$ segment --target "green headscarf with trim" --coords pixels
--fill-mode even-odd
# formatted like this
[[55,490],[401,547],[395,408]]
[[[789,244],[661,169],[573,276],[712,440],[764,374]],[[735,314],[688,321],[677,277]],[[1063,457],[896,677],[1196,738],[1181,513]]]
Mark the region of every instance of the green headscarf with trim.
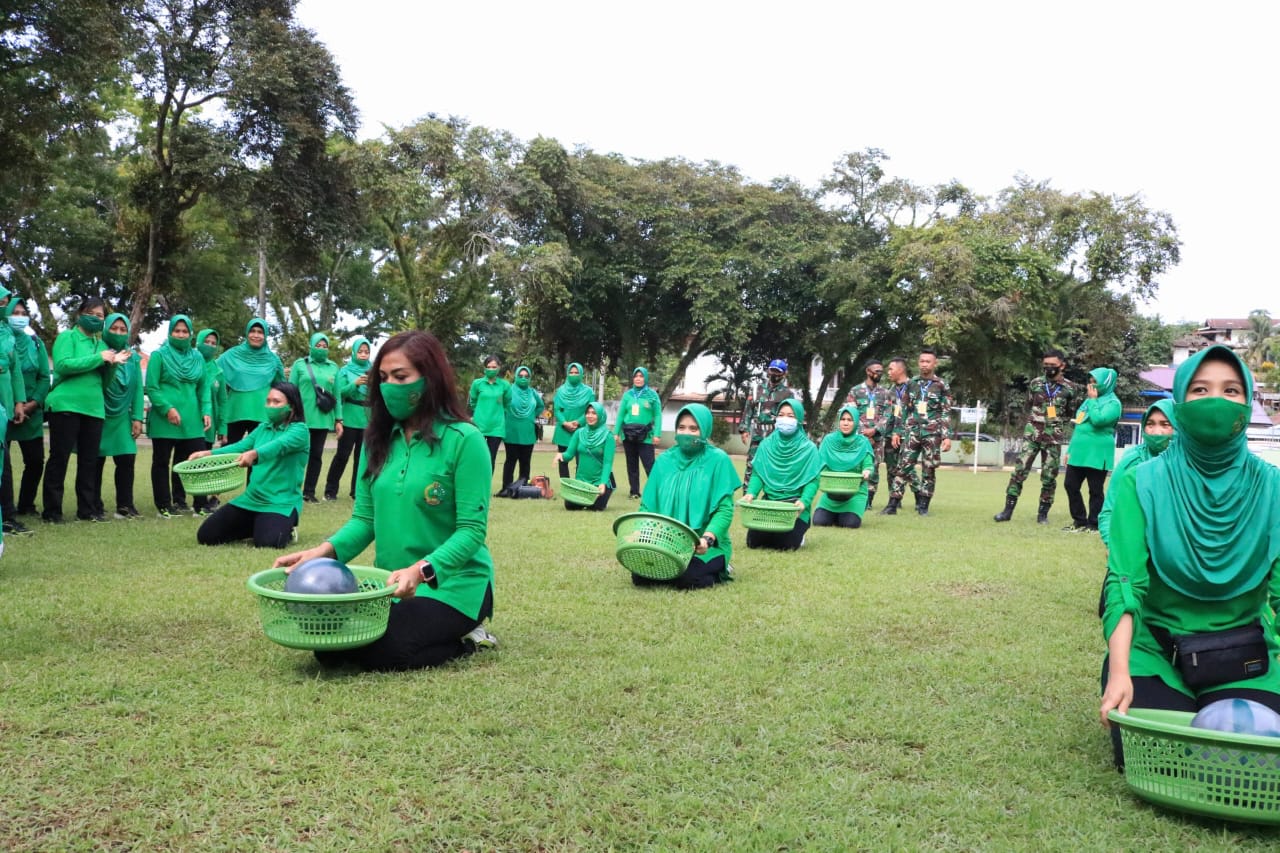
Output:
[[363,336],[357,336],[351,341],[350,356],[340,371],[340,375],[347,377],[355,389],[356,398],[362,400],[367,399],[369,384],[358,386],[354,385],[355,380],[361,376],[367,374],[371,367],[371,358],[361,360],[356,356],[362,344],[372,348],[370,342]]
[[[581,363],[569,363],[566,369],[566,381],[559,386],[554,395],[554,405],[558,408],[575,409],[583,406],[594,398],[594,391],[585,383],[585,372]],[[568,370],[577,366],[580,382],[575,385],[571,385],[568,380]]]
[[807,484],[818,478],[822,468],[817,449],[807,436],[803,428],[805,413],[801,402],[793,397],[778,403],[778,410],[784,405],[790,406],[801,425],[791,436],[785,436],[776,428],[761,442],[753,459],[753,473],[758,473],[775,499],[789,500],[798,498]]
[[[195,382],[204,375],[204,359],[192,345],[184,351],[178,350],[172,341],[174,327],[180,322],[185,323],[189,331],[194,328],[189,316],[180,314],[172,316],[168,325],[169,340],[159,348],[158,352],[164,367],[165,374],[183,382]],[[104,328],[110,327],[104,320]]]
[[1176,429],[1175,404],[1172,398],[1163,398],[1149,406],[1141,420],[1143,442],[1140,451],[1144,456],[1143,460],[1156,457],[1166,450],[1175,434],[1147,434],[1145,428],[1151,415],[1157,411],[1163,414]]
[[[531,387],[521,387],[514,381],[511,385],[511,399],[509,405],[509,410],[518,420],[525,420],[536,414],[538,396],[536,391]],[[526,371],[531,375],[531,369],[524,365],[520,365],[516,370],[512,380],[517,380],[521,371]]]
[[[220,346],[220,334],[214,329],[210,328],[201,329],[193,338],[193,346],[207,363],[215,360],[219,354],[217,351]],[[217,343],[213,344],[211,350],[204,342],[209,335],[213,335]]]
[[[1146,537],[1153,567],[1166,584],[1186,596],[1209,601],[1224,601],[1251,590],[1264,581],[1280,553],[1280,470],[1248,451],[1246,430],[1253,394],[1253,376],[1237,355],[1226,346],[1214,345],[1185,360],[1176,372],[1173,387],[1178,436],[1160,456],[1135,470],[1137,495],[1145,517]],[[1244,380],[1244,402],[1236,403],[1213,397],[1187,402],[1187,391],[1198,369],[1207,360],[1218,360],[1234,366]],[[1227,413],[1225,441],[1211,444],[1196,437],[1190,424],[1204,415],[1206,402],[1210,414]]]
[[[39,348],[33,335],[23,332],[13,332],[14,347],[17,352],[21,369],[25,372],[48,370],[48,364],[47,359],[42,367],[40,363],[39,354]],[[10,302],[8,313],[10,317],[16,305],[20,303],[27,307],[24,299],[14,298]],[[7,317],[3,325],[8,326]]]
[[[217,362],[223,371],[228,388],[237,392],[253,392],[267,388],[277,374],[283,374],[283,365],[278,355],[270,350],[267,339],[268,328],[264,319],[254,317],[245,326],[245,340],[223,353]],[[251,346],[248,339],[249,331],[255,326],[261,327],[264,335],[264,342],[258,349]]]
[[[128,412],[133,400],[135,387],[134,383],[141,373],[140,360],[132,355],[129,360],[117,366],[113,376],[104,389],[104,417],[117,417]],[[104,331],[108,330],[117,319],[122,320],[126,327],[126,338],[131,330],[131,324],[126,314],[114,313],[107,316],[104,321]]]
[[[653,467],[642,496],[640,510],[659,513],[681,521],[697,531],[704,530],[715,510],[724,498],[731,497],[741,485],[741,479],[728,455],[718,448],[704,444],[699,452],[686,453],[678,449],[667,450],[659,456]],[[703,404],[690,404],[677,412],[676,423],[687,412],[697,421],[702,438],[709,440],[712,429],[712,412]]]
[[575,432],[578,436],[579,448],[592,451],[595,456],[603,458],[599,451],[610,432],[607,423],[607,413],[603,404],[596,400],[588,404],[588,408],[595,411],[597,415],[597,424],[593,427],[586,420],[584,415],[582,426]]
[[[819,459],[822,469],[838,472],[846,472],[860,470],[859,466],[865,456],[873,450],[869,440],[859,430],[859,411],[855,404],[847,404],[838,411],[836,430],[824,437],[819,448]],[[839,430],[839,416],[849,412],[853,420],[853,432],[847,437]]]

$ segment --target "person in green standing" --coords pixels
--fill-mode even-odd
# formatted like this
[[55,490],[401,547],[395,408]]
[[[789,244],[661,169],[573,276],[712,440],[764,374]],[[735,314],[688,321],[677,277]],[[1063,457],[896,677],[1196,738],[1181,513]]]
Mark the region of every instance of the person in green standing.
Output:
[[645,367],[636,367],[631,374],[631,386],[623,393],[614,430],[615,438],[621,439],[625,457],[630,497],[638,500],[641,496],[639,470],[642,465],[648,478],[654,464],[654,446],[660,439],[662,423],[661,401],[658,394],[648,384],[649,373]]
[[[601,511],[605,509],[616,486],[612,471],[612,467],[616,444],[615,439],[607,425],[607,415],[603,403],[592,401],[583,416],[585,426],[573,432],[567,448],[556,456],[555,462],[567,465],[569,460],[576,458],[578,462],[575,479],[588,483],[596,487],[599,496],[593,504],[586,508],[595,511]],[[565,509],[573,511],[585,508],[565,500]]]
[[544,404],[542,397],[531,385],[531,370],[526,366],[522,365],[517,368],[509,402],[505,412],[505,430],[503,440],[506,451],[502,481],[503,489],[511,484],[518,464],[520,478],[526,481],[530,478],[531,459],[536,440],[537,418],[543,410]]
[[357,336],[351,343],[351,355],[338,374],[338,395],[343,401],[343,430],[338,442],[336,453],[329,466],[324,493],[325,500],[336,500],[349,459],[353,461],[349,497],[354,498],[359,457],[362,447],[364,430],[368,422],[368,403],[369,373],[371,366],[371,345],[364,336]]
[[804,410],[800,400],[790,398],[778,406],[773,430],[760,444],[755,456],[751,480],[744,499],[749,501],[759,497],[772,501],[794,502],[801,510],[791,531],[783,532],[748,530],[746,542],[748,548],[768,548],[780,550],[794,550],[803,546],[810,519],[810,507],[817,492],[821,468],[818,451],[803,429]]
[[180,314],[172,317],[168,324],[168,339],[149,359],[144,388],[151,405],[147,415],[147,432],[152,444],[151,480],[155,505],[160,518],[172,518],[176,515],[171,488],[171,468],[174,463],[187,460],[192,453],[204,449],[204,435],[212,422],[210,390],[206,380],[204,359],[194,347],[192,325],[189,317]]
[[[22,299],[14,299],[7,322],[14,334],[15,350],[26,391],[26,403],[15,403],[15,414],[20,407],[24,415],[19,422],[9,420],[7,440],[3,444],[5,458],[3,475],[0,479],[0,511],[3,515],[4,532],[16,535],[30,535],[33,531],[18,519],[18,515],[37,515],[36,498],[44,468],[45,449],[44,430],[44,407],[50,384],[48,351],[40,338],[30,331],[28,308]],[[14,478],[9,457],[10,442],[17,442],[22,456],[23,471],[15,502]]]
[[[555,423],[553,441],[560,455],[564,453],[574,432],[582,426],[584,416],[588,406],[594,399],[592,388],[584,383],[584,370],[582,364],[574,362],[567,367],[566,381],[557,388],[553,398],[553,412]],[[567,461],[561,461],[559,467],[559,478],[568,478],[570,473]]]
[[[204,360],[205,378],[210,391],[211,413],[211,423],[204,435],[204,449],[211,449],[219,440],[226,441],[226,426],[225,421],[227,397],[225,378],[217,360],[221,352],[219,335],[214,329],[202,329],[197,334],[195,347]],[[192,507],[196,516],[210,515],[219,502],[216,496],[197,495],[193,499]],[[185,511],[185,490],[178,475],[174,473],[171,478],[171,483],[174,505],[181,511]]]
[[344,415],[342,401],[337,389],[339,368],[329,357],[329,341],[325,333],[317,332],[310,337],[310,354],[294,362],[290,371],[289,381],[299,388],[306,414],[306,421],[310,434],[310,452],[303,487],[303,501],[311,503],[319,502],[315,493],[321,471],[324,446],[330,431],[334,431],[340,441],[344,432]]
[[128,361],[131,355],[127,350],[112,350],[101,339],[106,311],[103,299],[87,296],[78,309],[75,326],[58,334],[53,349],[53,376],[51,389],[46,400],[47,421],[49,426],[50,453],[44,474],[42,519],[47,523],[61,523],[64,482],[71,454],[89,463],[77,465],[75,487],[78,519],[99,522],[108,520],[98,510],[96,465],[105,417],[104,390],[118,366]]
[[129,346],[130,324],[126,314],[114,313],[106,317],[102,340],[113,350],[130,352],[130,359],[117,367],[104,392],[104,424],[97,462],[97,512],[106,515],[101,490],[107,457],[113,458],[116,509],[113,517],[119,519],[140,518],[134,502],[134,489],[136,472],[137,440],[144,427],[144,405],[143,374],[140,354]]
[[732,549],[729,534],[735,508],[734,495],[742,482],[728,454],[709,443],[713,422],[711,410],[701,404],[691,404],[681,409],[676,416],[675,447],[663,453],[653,466],[640,502],[640,511],[660,514],[684,523],[698,536],[694,554],[684,572],[671,580],[663,581],[632,575],[632,583],[638,586],[670,585],[680,589],[706,588],[733,579],[730,564]]
[[302,509],[301,485],[307,463],[310,441],[302,398],[297,386],[279,381],[268,391],[265,421],[240,441],[192,453],[192,459],[213,455],[237,455],[239,466],[257,471],[245,490],[207,517],[197,531],[197,541],[203,545],[217,545],[250,539],[257,548],[283,548],[290,542]]
[[472,382],[469,392],[469,405],[475,425],[485,437],[490,456],[491,472],[496,469],[496,455],[506,433],[506,412],[512,397],[511,384],[500,377],[501,361],[495,356],[488,356],[483,363],[484,375]]
[[[0,406],[4,409],[6,426],[11,418],[15,426],[20,427],[27,417],[27,392],[24,375],[17,350],[18,342],[16,335],[8,321],[17,304],[16,298],[4,286],[0,284]],[[15,509],[12,505],[12,474],[6,439],[0,443],[5,449],[0,458],[0,478],[9,483],[7,503],[0,502],[0,510],[13,532],[17,532],[16,522],[9,522],[10,515]]]
[[876,460],[876,452],[871,442],[859,429],[859,405],[851,402],[840,409],[837,430],[824,437],[818,452],[822,470],[837,472],[856,472],[862,475],[857,489],[853,493],[834,495],[824,492],[812,516],[813,526],[837,526],[845,528],[859,528],[868,503],[869,483]]
[[[1151,405],[1144,414],[1141,422],[1142,432],[1142,442],[1126,450],[1117,463],[1112,475],[1113,486],[1129,470],[1160,455],[1167,449],[1175,434],[1175,404],[1172,398],[1164,398]],[[1099,515],[1098,533],[1105,547],[1109,541],[1110,520],[1114,509],[1114,490],[1109,490],[1104,499],[1103,507]]]
[[[1068,445],[1064,483],[1072,523],[1063,528],[1067,532],[1097,531],[1099,515],[1104,501],[1104,485],[1107,474],[1115,465],[1115,427],[1122,414],[1122,404],[1114,392],[1117,379],[1117,372],[1105,366],[1091,370],[1086,399],[1077,410],[1074,430]],[[1089,500],[1087,512],[1082,495],[1082,486],[1086,481],[1089,487]]]
[[[1274,629],[1274,604],[1280,592],[1280,470],[1249,451],[1247,437],[1254,387],[1252,374],[1232,350],[1219,344],[1198,352],[1178,366],[1173,383],[1177,437],[1156,458],[1130,469],[1113,484],[1114,498],[1104,596],[1103,633],[1107,643],[1100,717],[1106,727],[1110,710],[1126,713],[1131,707],[1196,712],[1221,699],[1241,698],[1259,702],[1280,713],[1280,639]],[[1191,639],[1235,650],[1226,666],[1176,651],[1175,644]],[[1122,769],[1124,761],[1118,730],[1111,726],[1116,765]]]
[[481,626],[492,615],[494,570],[486,539],[491,468],[486,469],[486,443],[481,432],[467,420],[467,412],[456,392],[456,376],[439,341],[428,333],[416,330],[397,334],[383,345],[374,361],[371,377],[369,417],[352,518],[322,545],[278,557],[274,564],[289,571],[308,560],[321,556],[347,561],[359,555],[371,542],[375,545],[374,566],[393,570],[388,581],[399,601],[391,605],[386,633],[372,644],[345,652],[320,652],[315,656],[324,664],[351,664],[374,670],[402,670],[437,666],[480,649],[496,647],[498,641]]
[[268,327],[264,319],[254,317],[245,326],[245,341],[226,350],[217,360],[225,379],[227,394],[225,413],[222,419],[225,424],[227,442],[236,442],[253,430],[266,419],[265,404],[271,384],[286,380],[283,363],[277,354],[270,350],[267,341]]

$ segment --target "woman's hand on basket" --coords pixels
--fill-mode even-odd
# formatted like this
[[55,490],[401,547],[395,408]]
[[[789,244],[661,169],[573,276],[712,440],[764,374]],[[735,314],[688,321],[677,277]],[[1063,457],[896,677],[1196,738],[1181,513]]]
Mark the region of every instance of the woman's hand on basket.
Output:
[[555,463],[563,463],[564,461],[562,454],[557,453],[554,459]]
[[795,503],[796,507],[803,510],[805,505],[802,500],[797,500],[793,503]]
[[413,597],[416,593],[416,589],[421,582],[422,576],[421,570],[416,565],[392,572],[387,579],[387,586],[395,586],[394,597],[402,600]]
[[597,495],[603,495],[606,490],[606,484],[600,484],[597,488]]
[[239,467],[248,468],[252,467],[258,460],[258,453],[256,449],[250,449],[240,454],[237,459],[237,463]]
[[754,500],[754,495],[748,493],[743,496],[742,500],[746,502],[750,502]]
[[187,457],[188,461],[197,459],[212,455],[210,450],[200,450],[192,453]]
[[336,557],[336,553],[330,542],[325,542],[320,545],[312,548],[284,555],[276,559],[273,564],[272,568],[284,568],[287,574],[299,564],[318,557]]
[[1103,694],[1100,710],[1100,716],[1103,726],[1109,728],[1111,724],[1107,716],[1109,711],[1114,709],[1123,714],[1127,712],[1134,697],[1132,678],[1126,674],[1117,675],[1113,673],[1109,675],[1106,689]]

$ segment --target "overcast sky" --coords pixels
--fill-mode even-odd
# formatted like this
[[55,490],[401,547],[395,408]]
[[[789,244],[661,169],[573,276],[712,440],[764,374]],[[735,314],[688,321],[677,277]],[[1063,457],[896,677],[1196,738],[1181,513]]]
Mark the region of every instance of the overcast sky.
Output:
[[802,0],[772,4],[655,0],[646,3],[554,2],[419,3],[406,0],[301,0],[297,15],[334,53],[361,112],[364,138],[428,114],[455,115],[529,140],[538,135],[646,160],[674,156],[734,164],[756,181],[787,174],[815,186],[843,153],[876,146],[890,155],[889,172],[923,185],[958,179],[980,194],[995,194],[1020,173],[1067,191],[1140,194],[1150,207],[1170,212],[1183,239],[1182,260],[1142,311],[1172,321],[1244,315],[1258,307],[1280,316],[1280,302],[1271,265],[1275,202],[1280,196],[1274,124],[1280,53],[1274,46],[1280,7],[1268,4],[1153,2],[1007,2],[821,3]]

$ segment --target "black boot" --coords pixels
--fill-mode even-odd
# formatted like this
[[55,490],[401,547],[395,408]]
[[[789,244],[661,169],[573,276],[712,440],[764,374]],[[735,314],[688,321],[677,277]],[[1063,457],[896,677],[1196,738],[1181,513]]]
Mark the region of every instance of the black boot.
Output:
[[916,510],[918,515],[923,516],[928,516],[931,496],[916,496]]
[[994,516],[994,521],[999,522],[1006,522],[1011,520],[1017,501],[1016,497],[1007,496],[1004,509],[999,513]]
[[866,505],[863,512],[871,510],[873,505],[874,499],[876,493],[875,490],[869,490]]
[[1048,514],[1051,507],[1051,502],[1041,501],[1038,508],[1037,521],[1038,524],[1048,524]]
[[879,512],[879,515],[896,515],[897,511],[901,504],[901,498],[890,497],[888,504]]

